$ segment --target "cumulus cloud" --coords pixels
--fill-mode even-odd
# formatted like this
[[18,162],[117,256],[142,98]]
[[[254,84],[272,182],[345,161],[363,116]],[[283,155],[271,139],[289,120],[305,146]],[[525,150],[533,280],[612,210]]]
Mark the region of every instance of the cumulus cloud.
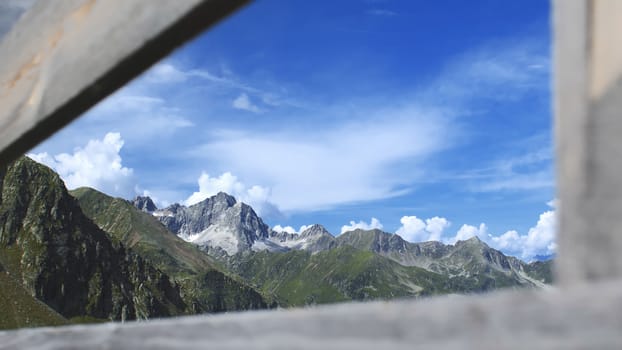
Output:
[[402,226],[395,232],[408,241],[412,242],[431,241],[440,241],[444,232],[451,224],[446,218],[435,216],[435,217],[423,220],[415,216],[403,216],[400,220]]
[[280,232],[285,232],[291,234],[299,234],[303,232],[312,226],[313,225],[303,225],[298,229],[300,230],[296,230],[291,226],[287,226],[283,227],[280,225],[275,225],[272,229],[277,232],[282,233]]
[[107,133],[102,140],[91,140],[83,147],[76,148],[73,153],[63,153],[52,156],[45,152],[36,154],[28,154],[29,157],[54,169],[61,177],[69,189],[85,186],[91,187],[112,195],[125,196],[131,196],[134,190],[133,177],[133,169],[123,166],[120,152],[123,147],[124,142],[119,133]]
[[246,93],[241,93],[237,98],[233,100],[232,105],[233,108],[237,109],[244,110],[256,113],[260,113],[261,111],[258,106],[252,103],[249,97]]
[[557,246],[555,241],[556,225],[556,212],[552,210],[540,214],[539,219],[535,226],[529,229],[527,233],[523,235],[514,230],[510,230],[499,236],[494,236],[489,234],[484,237],[486,242],[493,247],[506,253],[512,255],[517,256],[526,261],[532,260],[538,256],[548,256],[552,255],[556,252]]
[[368,230],[376,229],[380,229],[384,228],[380,221],[376,218],[372,217],[370,223],[367,223],[361,220],[360,222],[350,221],[349,225],[346,225],[342,226],[341,231],[342,234],[346,232],[352,231],[357,229]]
[[486,223],[481,223],[478,227],[466,224],[462,225],[454,237],[446,241],[449,243],[454,244],[458,241],[463,241],[473,237],[477,237],[485,241],[488,236],[488,229]]
[[226,172],[217,177],[213,177],[203,171],[198,180],[199,190],[195,192],[186,199],[184,205],[192,205],[200,202],[220,192],[224,192],[235,197],[239,201],[243,202],[251,206],[261,216],[276,216],[280,215],[278,208],[271,201],[271,190],[266,187],[255,185],[249,187],[240,181],[236,176],[229,172]]

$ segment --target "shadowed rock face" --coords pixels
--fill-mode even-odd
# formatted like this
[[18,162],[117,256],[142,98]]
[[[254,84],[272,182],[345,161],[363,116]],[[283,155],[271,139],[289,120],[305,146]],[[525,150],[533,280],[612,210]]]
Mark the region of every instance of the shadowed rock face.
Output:
[[28,292],[67,318],[78,316],[89,316],[104,319],[140,319],[181,314],[186,307],[179,294],[179,289],[166,275],[120,244],[114,242],[88,218],[84,215],[73,197],[69,195],[60,178],[50,169],[24,157],[10,166],[1,176],[0,231],[0,263],[15,276]]
[[252,309],[268,308],[268,301],[251,286],[246,284],[239,278],[233,275],[201,250],[168,231],[153,214],[141,211],[123,199],[111,197],[92,188],[80,188],[70,192],[78,201],[84,213],[113,238],[132,248],[135,252],[149,261],[179,283],[184,302],[190,306],[188,312],[193,313],[234,311]]
[[133,205],[138,209],[145,212],[150,213],[151,213],[157,210],[156,206],[150,197],[146,196],[138,196],[133,200],[131,201],[132,205]]

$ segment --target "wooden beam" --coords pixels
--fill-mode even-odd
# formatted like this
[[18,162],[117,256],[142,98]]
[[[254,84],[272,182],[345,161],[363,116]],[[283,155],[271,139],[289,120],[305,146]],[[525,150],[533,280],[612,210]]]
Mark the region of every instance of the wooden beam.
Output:
[[618,311],[622,309],[622,281],[577,286],[563,290],[529,291],[506,291],[488,295],[441,297],[424,300],[342,304],[306,309],[250,312],[188,317],[124,324],[116,323],[37,329],[25,329],[0,333],[0,348],[7,349],[168,349],[172,348],[193,349],[382,349],[616,349],[622,349],[622,317]]
[[622,2],[615,0],[556,0],[554,18],[555,110],[558,186],[560,202],[557,272],[557,281],[565,285],[603,279],[622,277],[622,167],[622,42],[619,38],[622,33]]
[[249,1],[249,0],[65,0],[61,1],[40,1],[31,8],[5,37],[0,46],[0,163],[0,167],[15,159],[76,118],[95,104],[128,82],[179,46]]

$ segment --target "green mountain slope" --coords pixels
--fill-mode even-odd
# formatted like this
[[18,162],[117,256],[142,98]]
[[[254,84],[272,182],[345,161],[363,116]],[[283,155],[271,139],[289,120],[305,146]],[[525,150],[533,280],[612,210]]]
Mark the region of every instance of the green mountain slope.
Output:
[[81,188],[70,192],[78,201],[85,214],[89,217],[102,229],[149,261],[157,267],[171,276],[180,285],[185,302],[192,307],[192,313],[227,311],[266,308],[269,304],[264,297],[238,277],[226,271],[215,261],[196,246],[186,242],[170,232],[153,216],[137,209],[128,201],[118,198],[114,198],[90,188]]
[[[476,238],[459,242],[453,246],[435,242],[415,244],[404,241],[398,236],[375,230],[366,231],[358,230],[337,237],[336,242],[337,247],[316,253],[297,250],[281,253],[264,251],[237,255],[229,258],[229,265],[238,273],[263,290],[277,295],[284,305],[295,306],[353,300],[384,299],[454,293],[477,293],[503,288],[537,287],[550,282],[550,263],[537,263],[527,264],[515,258],[507,257]],[[398,262],[404,255],[411,265]],[[413,262],[418,263],[426,268],[415,266]]]
[[266,291],[274,293],[288,306],[296,306],[352,300],[384,299],[423,296],[453,292],[467,292],[471,289],[442,275],[416,267],[407,267],[372,252],[359,250],[352,247],[345,246],[313,254],[303,251],[292,251],[284,253],[271,253],[266,251],[234,257],[231,264],[236,271]]
[[[463,241],[459,241],[454,245],[446,245],[436,241],[417,243],[407,242],[397,235],[377,230],[357,230],[344,233],[336,238],[336,246],[350,246],[361,250],[374,252],[406,266],[417,266],[459,280],[463,280],[465,288],[487,290],[503,287],[522,286],[541,286],[543,282],[550,283],[550,270],[551,264],[543,264],[537,274],[535,268],[514,257],[507,256],[497,250],[491,248],[476,237]],[[546,274],[549,278],[544,278]]]
[[140,319],[182,314],[187,307],[181,298],[178,286],[173,283],[166,274],[156,268],[118,242],[112,242],[107,235],[83,214],[75,199],[67,192],[61,179],[50,169],[27,158],[23,157],[0,173],[0,264],[27,292],[66,318],[82,317],[119,320],[128,319]]
[[50,326],[65,325],[70,323],[67,320],[46,305],[30,295],[19,282],[15,281],[8,271],[7,272],[1,264],[0,266],[0,308],[1,312],[0,323],[0,329],[11,329],[23,327]]

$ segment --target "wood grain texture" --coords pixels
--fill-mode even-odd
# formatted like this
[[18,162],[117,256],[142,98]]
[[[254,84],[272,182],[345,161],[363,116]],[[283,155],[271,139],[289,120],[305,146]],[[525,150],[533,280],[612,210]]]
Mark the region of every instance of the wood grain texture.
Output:
[[247,2],[248,0],[65,0],[61,1],[40,1],[30,9],[4,38],[0,46],[0,143],[0,166],[15,159],[61,128],[108,95],[118,89],[176,48]]
[[615,0],[555,0],[554,5],[554,41],[554,77],[557,179],[560,203],[558,233],[557,281],[563,285],[622,277],[622,185],[622,107],[622,41],[618,40],[622,29],[622,2]]

